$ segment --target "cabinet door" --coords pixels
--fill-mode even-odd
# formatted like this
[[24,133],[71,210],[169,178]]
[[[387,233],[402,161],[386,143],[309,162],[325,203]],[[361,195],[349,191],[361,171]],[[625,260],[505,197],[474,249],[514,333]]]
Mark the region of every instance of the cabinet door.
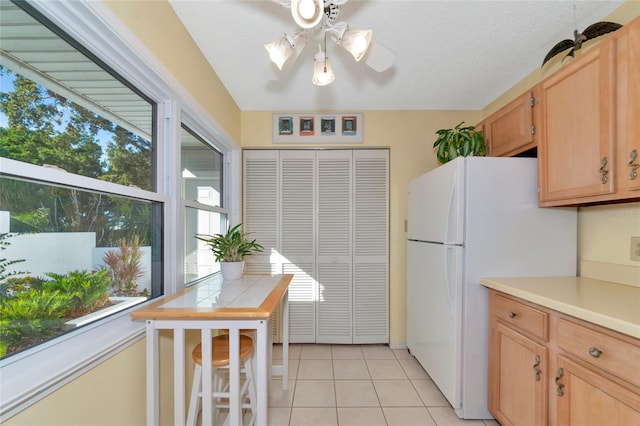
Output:
[[533,136],[534,132],[532,119],[533,115],[533,97],[532,92],[528,91],[487,118],[484,122],[484,126],[485,140],[488,144],[488,155],[496,157],[499,156],[511,156],[531,148],[535,146]]
[[559,355],[557,364],[558,368],[555,393],[557,400],[557,411],[556,424],[565,426],[636,425],[640,425],[640,397],[636,394],[610,380],[605,376],[571,361],[567,358]]
[[619,178],[620,186],[628,190],[630,197],[640,197],[640,145],[640,17],[623,28],[617,40],[618,74],[618,106],[617,110],[618,120],[618,139],[621,145],[618,149],[619,163]]
[[388,285],[389,281],[388,260],[388,223],[389,165],[388,150],[370,150],[362,151],[354,150],[353,154],[354,170],[354,179],[353,190],[354,194],[353,259],[353,296],[354,300],[353,311],[353,343],[359,344],[370,343],[388,343],[389,335],[389,308]]
[[615,39],[611,38],[585,52],[577,59],[540,84],[540,98],[541,118],[539,147],[540,187],[540,205],[557,205],[584,202],[588,201],[588,197],[612,193],[614,189],[614,176],[613,172],[615,148]]
[[546,348],[494,319],[491,326],[490,349],[489,389],[488,403],[491,414],[504,426],[511,425],[547,425],[548,399],[548,354]]
[[317,247],[316,251],[318,292],[316,301],[317,343],[352,343],[352,316],[353,312],[352,279],[352,166],[352,152],[346,150],[316,152],[317,188],[316,198],[317,208]]

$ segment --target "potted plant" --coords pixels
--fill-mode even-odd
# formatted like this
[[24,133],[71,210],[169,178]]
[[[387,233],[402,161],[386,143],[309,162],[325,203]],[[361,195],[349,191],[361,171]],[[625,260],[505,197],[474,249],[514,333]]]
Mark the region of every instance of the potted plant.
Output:
[[461,127],[464,123],[463,121],[452,129],[441,129],[435,132],[439,135],[433,146],[436,151],[437,159],[443,164],[459,156],[480,155],[486,155],[486,148],[482,131],[476,131],[474,126]]
[[242,223],[229,228],[225,234],[216,234],[212,235],[200,234],[196,234],[196,238],[206,243],[210,248],[214,256],[216,261],[220,262],[223,279],[228,280],[234,280],[241,277],[244,267],[244,257],[252,254],[256,252],[262,252],[263,248],[255,239],[251,240],[246,237],[248,233],[243,232],[241,228]]

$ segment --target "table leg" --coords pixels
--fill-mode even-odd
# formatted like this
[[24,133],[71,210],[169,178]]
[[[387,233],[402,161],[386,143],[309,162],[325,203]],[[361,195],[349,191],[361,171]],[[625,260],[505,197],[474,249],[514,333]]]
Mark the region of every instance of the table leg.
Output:
[[212,386],[212,343],[211,328],[202,328],[201,333],[202,363],[202,422],[202,426],[210,426],[213,424],[212,417],[212,395],[213,391]]
[[240,399],[240,391],[239,378],[240,374],[239,359],[239,328],[235,327],[229,327],[229,395],[229,425],[242,425],[242,417]]
[[259,320],[257,326],[257,339],[256,360],[257,370],[255,379],[256,381],[257,399],[256,403],[257,409],[256,426],[266,426],[268,418],[268,382],[270,365],[268,366],[269,351],[267,346],[269,341],[268,332],[271,329],[267,326],[269,322],[265,320]]
[[185,352],[185,336],[184,329],[176,328],[174,331],[173,342],[174,340],[174,425],[181,426],[185,424]]
[[283,296],[283,312],[282,335],[282,345],[283,343],[282,354],[283,359],[282,368],[282,386],[283,390],[288,390],[288,370],[289,348],[289,312],[288,289]]
[[147,359],[146,370],[146,391],[147,395],[146,402],[146,420],[147,426],[155,426],[159,424],[159,358],[158,351],[159,331],[155,329],[153,320],[146,320],[146,355]]

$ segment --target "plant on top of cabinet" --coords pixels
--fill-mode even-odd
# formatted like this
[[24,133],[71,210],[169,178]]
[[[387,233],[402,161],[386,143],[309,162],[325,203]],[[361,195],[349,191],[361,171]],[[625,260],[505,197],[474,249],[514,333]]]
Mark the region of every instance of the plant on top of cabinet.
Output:
[[437,131],[438,137],[433,146],[436,151],[436,155],[439,161],[443,164],[460,156],[478,155],[483,156],[486,154],[486,148],[482,131],[476,131],[474,126],[461,127],[464,123],[463,121],[452,129],[441,129]]

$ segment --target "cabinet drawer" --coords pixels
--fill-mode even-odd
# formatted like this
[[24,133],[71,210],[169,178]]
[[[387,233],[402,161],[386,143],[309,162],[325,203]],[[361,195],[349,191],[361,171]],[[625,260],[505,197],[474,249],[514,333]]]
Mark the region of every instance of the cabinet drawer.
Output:
[[568,354],[583,360],[635,385],[640,387],[640,346],[621,340],[617,338],[563,319],[559,319],[558,326],[559,347]]
[[491,302],[493,315],[504,322],[515,328],[546,341],[548,340],[548,313],[542,311],[513,300],[504,297],[497,294],[492,294]]

